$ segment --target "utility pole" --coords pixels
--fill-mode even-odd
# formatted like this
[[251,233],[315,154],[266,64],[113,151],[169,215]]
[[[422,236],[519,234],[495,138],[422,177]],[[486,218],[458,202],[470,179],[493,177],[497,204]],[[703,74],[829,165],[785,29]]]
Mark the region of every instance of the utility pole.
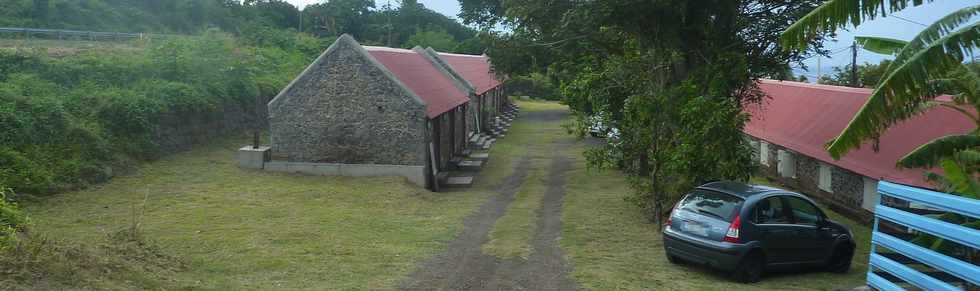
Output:
[[817,80],[816,78],[815,83],[819,83],[819,82],[821,78],[821,57],[818,53],[817,57],[816,74]]
[[303,31],[303,11],[301,10],[299,10],[299,32],[302,33]]
[[851,86],[854,87],[858,87],[858,83],[857,68],[856,64],[857,52],[857,48],[856,41],[852,43],[852,52],[851,73]]

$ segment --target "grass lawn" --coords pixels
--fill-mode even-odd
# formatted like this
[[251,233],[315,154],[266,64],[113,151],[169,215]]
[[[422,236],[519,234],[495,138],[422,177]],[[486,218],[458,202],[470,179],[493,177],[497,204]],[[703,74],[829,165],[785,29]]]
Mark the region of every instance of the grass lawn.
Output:
[[161,247],[163,252],[182,259],[188,267],[175,275],[173,286],[197,289],[226,290],[255,289],[389,289],[412,270],[417,262],[439,250],[457,231],[462,219],[487,197],[487,192],[476,190],[464,193],[432,193],[412,185],[400,178],[359,179],[336,177],[320,177],[275,173],[238,169],[233,162],[235,151],[243,141],[231,139],[144,165],[134,173],[115,178],[107,184],[82,191],[66,193],[25,204],[36,224],[34,230],[47,236],[82,242],[102,242],[107,234],[131,225],[134,209],[146,209],[140,221],[143,235]]

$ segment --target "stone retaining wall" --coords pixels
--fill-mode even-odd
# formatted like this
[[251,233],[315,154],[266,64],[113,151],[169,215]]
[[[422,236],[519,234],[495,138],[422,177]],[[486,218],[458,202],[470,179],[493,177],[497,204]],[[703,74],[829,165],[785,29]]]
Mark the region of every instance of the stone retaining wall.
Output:
[[201,112],[168,113],[160,117],[158,126],[153,133],[153,140],[158,146],[160,154],[171,154],[192,149],[195,145],[205,144],[212,140],[232,134],[251,133],[256,124],[263,128],[267,128],[268,124],[266,120],[267,113],[263,102],[262,109],[259,113],[259,121],[255,120],[255,102],[239,103],[229,103],[222,106],[213,111]]

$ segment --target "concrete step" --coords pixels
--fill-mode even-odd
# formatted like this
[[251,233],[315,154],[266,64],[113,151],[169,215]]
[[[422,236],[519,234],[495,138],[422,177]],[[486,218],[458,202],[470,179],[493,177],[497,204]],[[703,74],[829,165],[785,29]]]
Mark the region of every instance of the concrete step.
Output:
[[468,156],[472,154],[472,150],[470,149],[464,149],[462,152],[462,156]]
[[476,160],[485,160],[489,159],[489,153],[483,152],[479,153],[473,153],[469,155],[468,154],[468,158]]
[[486,150],[490,150],[492,146],[493,142],[491,141],[489,142],[488,142],[484,144],[483,145],[482,149]]
[[471,186],[473,182],[474,178],[473,176],[452,176],[447,179],[443,184],[444,187],[449,188],[465,188]]
[[462,171],[478,171],[482,168],[483,162],[484,161],[474,160],[465,160],[457,164],[457,168]]

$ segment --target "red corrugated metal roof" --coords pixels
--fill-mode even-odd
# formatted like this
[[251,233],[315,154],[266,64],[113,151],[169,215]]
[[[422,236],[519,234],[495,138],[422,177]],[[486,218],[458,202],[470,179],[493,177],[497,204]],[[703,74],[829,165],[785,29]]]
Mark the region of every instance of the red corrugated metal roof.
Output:
[[452,81],[423,56],[412,50],[378,47],[364,46],[370,55],[376,59],[390,71],[407,87],[427,104],[427,117],[433,118],[438,116],[468,102],[468,95],[456,87]]
[[[839,134],[852,119],[872,93],[871,89],[843,87],[784,81],[762,80],[759,87],[770,97],[761,105],[751,105],[745,110],[753,115],[743,131],[748,134],[805,155],[868,177],[919,187],[934,188],[923,179],[923,169],[898,170],[895,166],[899,159],[919,146],[941,136],[966,133],[974,129],[974,124],[967,118],[951,109],[944,107],[935,107],[915,117],[892,126],[880,137],[879,152],[874,152],[870,141],[865,143],[860,149],[852,150],[839,160],[834,160],[825,149],[825,143]],[[947,95],[938,100],[949,100]]]
[[501,83],[492,71],[490,61],[488,57],[484,55],[471,55],[444,53],[439,53],[439,55],[455,71],[473,85],[477,95],[481,95],[501,85]]

